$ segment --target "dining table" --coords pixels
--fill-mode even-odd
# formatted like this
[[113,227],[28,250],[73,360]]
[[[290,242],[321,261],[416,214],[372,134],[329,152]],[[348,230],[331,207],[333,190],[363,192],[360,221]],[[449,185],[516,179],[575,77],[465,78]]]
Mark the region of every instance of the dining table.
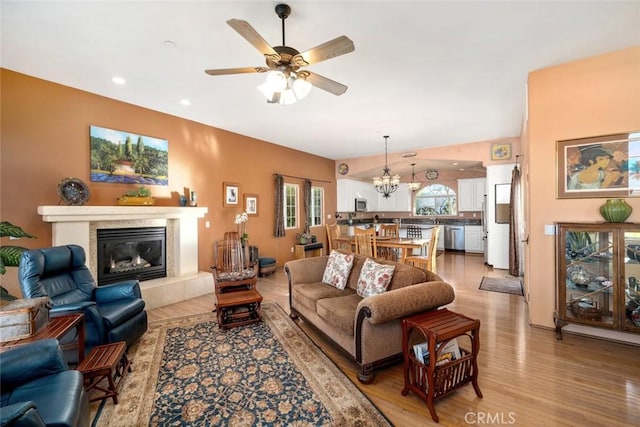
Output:
[[[377,236],[375,240],[376,251],[380,248],[385,248],[400,249],[400,253],[397,261],[403,263],[404,263],[407,255],[415,249],[420,249],[429,245],[430,239],[420,238],[407,238],[393,237]],[[355,243],[354,236],[342,236],[334,239],[334,240],[340,248],[353,250]]]

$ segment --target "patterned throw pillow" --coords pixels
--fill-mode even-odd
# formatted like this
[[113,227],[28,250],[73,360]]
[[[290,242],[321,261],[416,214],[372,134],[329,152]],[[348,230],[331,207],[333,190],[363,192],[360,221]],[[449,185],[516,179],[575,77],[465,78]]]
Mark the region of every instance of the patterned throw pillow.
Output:
[[395,265],[386,265],[377,263],[371,259],[367,258],[363,264],[357,284],[357,294],[363,298],[385,292],[391,281],[395,269]]
[[322,282],[333,286],[341,290],[345,289],[347,282],[354,260],[354,255],[352,254],[341,253],[336,251],[331,251],[323,276]]

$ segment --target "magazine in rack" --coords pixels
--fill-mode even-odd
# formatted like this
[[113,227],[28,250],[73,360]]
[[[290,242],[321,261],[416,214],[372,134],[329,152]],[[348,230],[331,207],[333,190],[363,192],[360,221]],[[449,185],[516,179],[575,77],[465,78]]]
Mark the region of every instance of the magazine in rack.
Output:
[[[436,347],[436,351],[438,355],[436,362],[436,366],[440,366],[446,363],[457,360],[462,356],[456,339],[454,338],[444,344],[441,350],[442,343],[438,343]],[[430,360],[427,341],[413,346],[413,351],[415,356],[418,361],[426,365],[429,365]]]

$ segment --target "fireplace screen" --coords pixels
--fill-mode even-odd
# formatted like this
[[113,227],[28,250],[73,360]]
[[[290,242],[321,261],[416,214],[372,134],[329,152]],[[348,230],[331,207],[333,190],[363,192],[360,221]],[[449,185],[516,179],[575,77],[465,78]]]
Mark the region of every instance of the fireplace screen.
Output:
[[144,227],[142,228],[103,229],[97,229],[98,247],[98,284],[103,285],[129,279],[137,279],[141,281],[164,277],[166,277],[166,229],[162,227]]

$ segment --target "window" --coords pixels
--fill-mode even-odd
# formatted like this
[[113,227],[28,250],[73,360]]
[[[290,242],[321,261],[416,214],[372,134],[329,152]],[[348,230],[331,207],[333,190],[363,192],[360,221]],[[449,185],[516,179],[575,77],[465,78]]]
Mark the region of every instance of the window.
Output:
[[311,200],[311,208],[310,206],[311,216],[310,227],[319,226],[323,226],[323,209],[324,189],[320,187],[312,187]]
[[289,229],[298,228],[297,214],[298,208],[298,185],[294,184],[290,184],[284,183],[284,215],[285,229]]
[[424,216],[443,215],[457,215],[457,202],[456,193],[448,186],[440,184],[434,184],[425,187],[416,194],[415,203],[415,214]]

